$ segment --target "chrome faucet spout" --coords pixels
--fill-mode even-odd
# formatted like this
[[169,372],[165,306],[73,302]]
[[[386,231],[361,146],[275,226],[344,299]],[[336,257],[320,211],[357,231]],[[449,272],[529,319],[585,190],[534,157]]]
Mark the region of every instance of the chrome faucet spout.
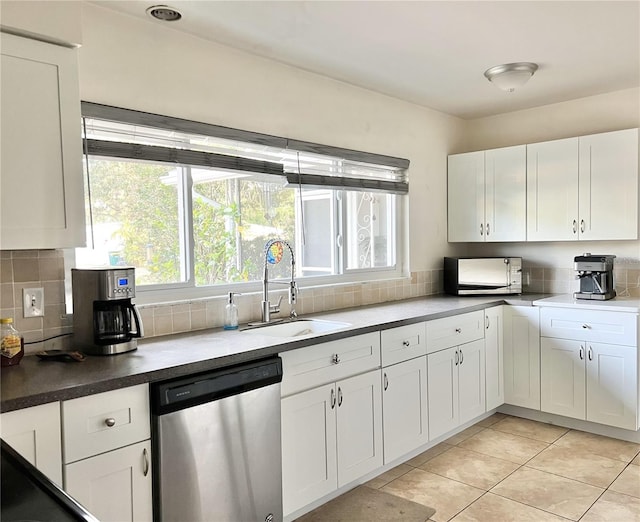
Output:
[[272,313],[279,313],[282,296],[280,296],[277,305],[272,305],[269,300],[269,283],[281,283],[278,281],[269,281],[268,258],[270,249],[274,243],[280,243],[285,246],[289,251],[291,260],[290,269],[290,276],[288,297],[288,301],[291,306],[290,318],[297,317],[295,306],[297,299],[297,285],[295,281],[295,257],[293,249],[287,241],[280,239],[272,239],[267,242],[265,246],[264,257],[263,283],[262,318],[262,322],[266,323],[270,322]]

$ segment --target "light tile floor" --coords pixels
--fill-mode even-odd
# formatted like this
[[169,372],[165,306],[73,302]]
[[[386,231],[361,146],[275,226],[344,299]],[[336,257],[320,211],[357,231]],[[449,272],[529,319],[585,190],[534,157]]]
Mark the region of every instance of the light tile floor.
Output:
[[452,521],[457,522],[558,521],[565,520],[625,522],[640,522],[640,445],[500,414],[495,414],[393,469],[369,481],[366,485],[435,508],[437,513],[431,518],[436,522]]

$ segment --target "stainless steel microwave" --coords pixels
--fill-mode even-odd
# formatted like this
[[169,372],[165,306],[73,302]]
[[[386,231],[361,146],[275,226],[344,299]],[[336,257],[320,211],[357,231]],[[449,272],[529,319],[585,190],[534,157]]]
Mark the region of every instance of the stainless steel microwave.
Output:
[[500,257],[478,258],[456,257],[444,257],[444,291],[449,295],[499,295],[518,294],[522,293],[522,257]]

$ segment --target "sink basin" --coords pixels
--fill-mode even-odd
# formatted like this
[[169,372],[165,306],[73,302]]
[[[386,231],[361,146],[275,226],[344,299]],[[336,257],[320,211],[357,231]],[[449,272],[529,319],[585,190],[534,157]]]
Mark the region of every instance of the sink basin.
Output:
[[327,333],[351,326],[349,323],[311,319],[297,319],[299,320],[258,327],[248,331],[258,334],[276,337],[299,337],[324,333]]

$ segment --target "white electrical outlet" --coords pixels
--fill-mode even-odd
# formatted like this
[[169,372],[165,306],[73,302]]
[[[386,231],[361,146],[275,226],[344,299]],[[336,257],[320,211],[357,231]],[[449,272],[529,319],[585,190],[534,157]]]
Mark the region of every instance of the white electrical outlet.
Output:
[[40,288],[23,288],[23,314],[25,318],[34,317],[40,317],[44,316],[44,290],[41,286]]

